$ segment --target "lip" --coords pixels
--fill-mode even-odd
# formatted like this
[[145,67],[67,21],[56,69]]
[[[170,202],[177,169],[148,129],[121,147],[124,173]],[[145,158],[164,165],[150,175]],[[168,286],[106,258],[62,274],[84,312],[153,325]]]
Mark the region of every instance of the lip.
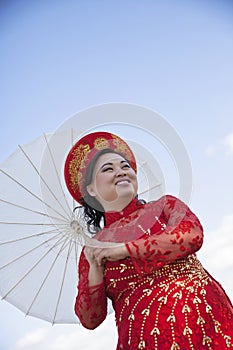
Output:
[[120,179],[122,180],[118,180],[115,184],[116,185],[123,183],[129,183],[131,182],[127,179]]

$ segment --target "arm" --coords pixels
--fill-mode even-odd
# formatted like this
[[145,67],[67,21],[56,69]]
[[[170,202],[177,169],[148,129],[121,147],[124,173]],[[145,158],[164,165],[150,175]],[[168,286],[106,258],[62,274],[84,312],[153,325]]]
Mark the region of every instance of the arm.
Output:
[[90,329],[94,329],[102,323],[106,316],[107,312],[107,300],[103,276],[103,266],[98,267],[95,263],[89,263],[83,251],[80,257],[79,266],[79,275],[78,294],[76,299],[75,308],[75,312],[84,327]]
[[126,246],[130,255],[133,260],[138,259],[146,263],[148,262],[153,265],[153,268],[161,268],[163,265],[184,257],[199,250],[203,241],[203,229],[198,219],[186,205],[181,201],[179,199],[172,196],[164,196],[155,205],[160,207],[161,214],[160,216],[166,224],[165,228],[162,225],[159,231],[153,232],[153,228],[150,230],[152,231],[151,235],[144,235],[142,238],[126,243]]
[[99,267],[103,266],[103,264],[107,261],[105,260],[114,261],[118,261],[124,259],[129,256],[129,253],[124,243],[122,243],[115,246],[116,247],[106,248],[90,248],[90,250],[95,262],[98,266]]

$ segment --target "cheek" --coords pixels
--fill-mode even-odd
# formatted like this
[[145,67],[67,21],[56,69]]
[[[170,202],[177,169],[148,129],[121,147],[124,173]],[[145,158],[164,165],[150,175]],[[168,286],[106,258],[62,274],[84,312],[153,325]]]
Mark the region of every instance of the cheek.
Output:
[[106,185],[110,183],[111,177],[110,178],[109,174],[102,174],[100,175],[96,175],[95,181],[96,187],[97,189],[101,189],[105,186],[106,188]]
[[135,173],[132,173],[131,176],[131,181],[137,186],[138,185],[137,176]]
[[138,190],[138,186],[137,177],[134,181],[134,187],[136,194]]
[[96,193],[99,200],[101,201],[101,199],[105,200],[106,201],[115,199],[116,195],[115,185],[114,187],[111,180],[111,176],[105,175],[101,175],[103,176],[96,177],[95,184]]
[[137,195],[138,189],[138,184],[137,177],[135,177],[133,181],[134,194]]

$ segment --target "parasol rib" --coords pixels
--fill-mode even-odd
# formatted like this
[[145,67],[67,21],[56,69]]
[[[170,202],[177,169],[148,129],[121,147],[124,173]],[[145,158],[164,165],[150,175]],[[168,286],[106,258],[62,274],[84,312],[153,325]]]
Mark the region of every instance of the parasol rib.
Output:
[[150,188],[140,192],[139,195],[142,195],[147,192],[150,191],[155,188],[161,186],[161,183],[159,183],[155,185],[150,187]]
[[53,230],[46,231],[37,233],[32,235],[19,238],[3,242],[0,242],[0,246],[10,243],[15,243],[20,241],[29,239],[33,238],[37,238],[37,237],[52,233],[57,232],[57,229],[53,229]]
[[56,210],[50,205],[44,201],[38,196],[17,180],[9,174],[3,170],[1,168],[0,170],[5,176],[6,176],[17,184],[25,190],[35,198],[39,200],[41,202],[46,206],[51,209],[57,214],[65,219],[68,219],[65,216]]
[[[5,268],[13,263],[14,263],[20,259],[24,257],[37,249],[42,246],[46,244],[60,236],[60,234],[56,234],[56,235],[45,241],[44,241],[36,246],[29,250],[23,254],[17,257],[11,261],[4,265],[0,267],[0,270]],[[64,238],[65,237],[60,237],[60,239],[56,242],[58,242]],[[55,245],[51,248],[54,249],[52,248],[56,246],[57,245]],[[57,231],[55,230],[54,230],[55,232]]]
[[26,312],[26,317],[30,312],[30,311],[33,306],[33,305],[38,297],[38,296],[46,282],[58,258],[62,251],[65,247],[66,241],[68,240],[65,240],[62,245],[60,249],[55,258],[50,266],[50,267],[41,284],[32,301],[29,307]]
[[[39,171],[34,164],[22,147],[22,146],[19,145],[18,147],[22,152],[33,168],[36,172],[39,177],[45,185],[54,198],[60,206],[67,216],[69,216],[70,212],[68,214],[65,209],[60,202],[54,193],[48,185],[42,176]],[[56,169],[55,170],[56,172]],[[64,195],[64,192],[63,193]]]
[[[56,174],[57,180],[59,184],[59,186],[67,207],[69,211],[69,214],[67,213],[68,216],[71,212],[70,207],[68,203],[67,198],[62,186],[61,181],[56,164],[55,163],[54,157],[52,153],[47,139],[46,134],[44,134],[44,138],[46,142],[46,143],[49,153],[53,166],[54,169]],[[50,192],[54,197],[57,200],[56,196],[44,180],[41,175],[40,173],[39,175],[43,182],[50,191]],[[65,208],[59,202],[60,206],[65,210]]]
[[65,279],[66,272],[68,264],[68,260],[73,247],[73,243],[71,240],[69,243],[69,247],[66,259],[66,261],[64,269],[62,278],[62,282],[61,284],[59,293],[56,305],[56,307],[54,315],[52,324],[56,323],[55,322],[56,317],[60,301],[63,288]]
[[62,228],[64,225],[66,228],[66,224],[62,223],[58,224],[48,223],[36,223],[20,222],[6,222],[0,221],[0,224],[11,225],[15,225],[32,226],[60,226]]
[[75,252],[76,266],[78,266],[78,243],[75,239]]
[[61,218],[57,217],[56,217],[49,215],[46,213],[31,209],[32,208],[28,208],[24,206],[11,202],[5,200],[0,198],[0,201],[6,204],[8,204],[15,207],[26,210],[27,211],[37,214],[41,215],[42,216],[57,220],[64,221],[68,221]]
[[[38,260],[23,276],[12,286],[2,298],[3,299],[5,299],[20,283],[33,271],[46,256],[62,241],[63,237],[59,237],[61,238]],[[66,241],[66,239],[63,243],[63,247]],[[29,254],[28,253],[28,252],[24,254],[25,255]],[[58,255],[57,255],[55,260],[57,259]],[[45,243],[43,242],[41,245],[42,245]],[[24,256],[22,254],[22,256],[20,258]]]
[[[71,128],[71,147],[75,146],[74,145],[74,130],[75,129]],[[72,198],[73,208],[75,208],[75,201],[73,197]]]

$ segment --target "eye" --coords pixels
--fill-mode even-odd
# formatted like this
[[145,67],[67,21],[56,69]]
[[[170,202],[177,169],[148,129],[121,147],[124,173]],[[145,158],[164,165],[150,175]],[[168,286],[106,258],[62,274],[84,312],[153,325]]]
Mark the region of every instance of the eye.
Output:
[[102,171],[103,172],[113,171],[112,170],[114,169],[111,167],[105,167],[107,168],[103,168]]
[[127,163],[126,163],[122,166],[123,170],[125,168],[129,169],[130,167],[131,166]]

